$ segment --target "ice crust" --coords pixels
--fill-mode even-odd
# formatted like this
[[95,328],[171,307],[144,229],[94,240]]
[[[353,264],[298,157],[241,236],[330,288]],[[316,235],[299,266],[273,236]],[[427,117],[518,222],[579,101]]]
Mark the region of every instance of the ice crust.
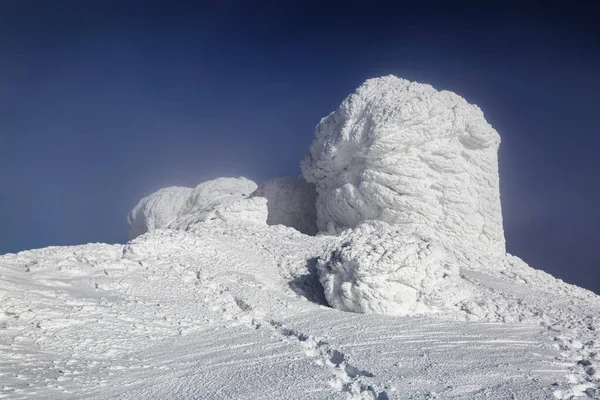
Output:
[[315,138],[301,163],[304,179],[317,185],[317,225],[320,231],[334,233],[353,227],[366,220],[379,220],[395,225],[402,224],[428,227],[439,238],[452,241],[458,247],[470,248],[474,246],[499,254],[505,253],[505,245],[500,204],[497,153],[501,137],[484,119],[482,111],[456,94],[448,91],[438,91],[429,85],[412,82],[392,76],[368,80],[344,101],[337,110],[322,119],[316,128]]

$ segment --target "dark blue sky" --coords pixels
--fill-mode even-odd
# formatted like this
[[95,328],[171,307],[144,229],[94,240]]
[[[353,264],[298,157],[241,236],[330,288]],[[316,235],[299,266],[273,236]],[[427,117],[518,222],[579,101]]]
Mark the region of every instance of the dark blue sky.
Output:
[[222,1],[205,2],[149,1],[19,1],[0,1],[0,253],[53,245],[126,241],[125,216],[139,198],[167,185],[193,185],[216,176],[245,176],[255,180],[300,173],[298,163],[313,137],[315,125],[368,77],[392,74],[454,91],[480,106],[503,140],[500,156],[501,189],[508,249],[531,264],[566,280],[600,292],[600,155],[600,31],[598,2],[586,1],[525,3],[492,7],[488,2],[393,2],[394,6],[363,1],[300,2]]

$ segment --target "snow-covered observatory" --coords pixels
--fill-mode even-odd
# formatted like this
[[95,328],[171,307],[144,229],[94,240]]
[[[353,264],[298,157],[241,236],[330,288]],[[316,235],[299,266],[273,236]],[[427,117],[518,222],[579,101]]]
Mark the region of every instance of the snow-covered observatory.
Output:
[[393,76],[369,79],[352,94],[344,100],[338,109],[321,120],[316,129],[316,136],[301,164],[305,179],[317,185],[317,226],[321,232],[337,233],[367,220],[381,220],[393,225],[413,225],[429,231],[441,240],[453,242],[453,246],[468,248],[476,247],[495,254],[504,254],[505,246],[500,201],[497,153],[501,137],[486,121],[481,110],[458,95],[448,91],[438,91],[429,85],[413,82]]
[[460,268],[481,265],[505,265],[505,247],[499,191],[498,158],[500,135],[485,121],[482,111],[455,93],[437,90],[430,86],[391,76],[368,80],[342,102],[338,109],[321,120],[316,129],[315,138],[301,164],[303,178],[287,177],[268,180],[259,186],[244,178],[220,178],[200,184],[195,189],[167,187],[141,200],[128,218],[132,237],[159,228],[189,230],[205,224],[235,224],[285,225],[306,234],[336,235],[319,255],[315,271],[323,288],[323,294],[330,305],[341,310],[402,315],[468,308],[464,305],[474,292],[460,276]]

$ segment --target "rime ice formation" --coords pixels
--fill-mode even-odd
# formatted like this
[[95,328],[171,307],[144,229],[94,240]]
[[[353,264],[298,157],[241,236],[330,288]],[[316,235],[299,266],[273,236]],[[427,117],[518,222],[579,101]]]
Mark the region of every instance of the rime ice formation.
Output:
[[257,186],[254,182],[245,178],[218,178],[198,185],[189,196],[178,217],[169,227],[175,229],[188,229],[205,222],[218,220],[230,222],[255,222],[266,223],[267,216],[266,201],[260,198],[247,199],[256,190]]
[[178,216],[192,191],[192,188],[182,187],[168,187],[159,190],[140,200],[128,216],[128,230],[130,238],[134,238],[147,232],[157,229],[167,228]]
[[[165,188],[141,200],[128,217],[131,234],[138,237],[124,245],[94,244],[47,248],[0,256],[0,398],[97,399],[129,398],[376,399],[417,398],[475,400],[490,396],[496,399],[600,399],[600,296],[558,280],[504,253],[496,158],[499,139],[477,108],[456,95],[393,77],[369,80],[317,127],[317,136],[301,166],[307,180],[283,177],[258,186],[244,178],[221,178],[190,188]],[[298,232],[314,233],[317,226],[327,234],[308,235]]]
[[267,198],[268,216],[267,222],[270,226],[279,224],[291,227],[301,232],[309,235],[313,235],[317,233],[316,220],[316,192],[314,184],[306,182],[303,178],[298,177],[283,177],[269,180],[261,184],[257,190],[252,195]]
[[327,251],[327,258],[319,260],[317,264],[320,280],[328,303],[339,310],[366,313],[377,313],[399,315],[417,314],[439,311],[457,303],[460,298],[460,289],[457,285],[459,271],[457,264],[450,260],[444,248],[428,235],[411,231],[412,227],[406,226],[391,226],[386,223],[373,221],[359,224],[355,229],[344,231],[339,238],[339,243]]
[[152,230],[168,228],[186,230],[211,221],[235,223],[253,222],[258,223],[266,223],[267,216],[266,199],[258,197],[248,198],[250,194],[256,190],[257,186],[254,182],[245,178],[220,178],[201,183],[194,189],[182,187],[173,187],[162,189],[142,199],[134,208],[128,217],[129,232],[132,238]]
[[301,164],[305,179],[316,184],[318,195],[317,201],[318,229],[325,232],[337,232],[354,227],[364,220],[381,220],[393,224],[405,224],[430,228],[437,236],[464,248],[477,247],[496,254],[504,254],[505,248],[499,193],[497,155],[500,139],[498,134],[485,120],[482,112],[477,106],[468,104],[462,97],[447,91],[438,91],[429,85],[412,82],[392,76],[368,80],[343,102],[337,110],[321,120],[316,129],[316,136]]

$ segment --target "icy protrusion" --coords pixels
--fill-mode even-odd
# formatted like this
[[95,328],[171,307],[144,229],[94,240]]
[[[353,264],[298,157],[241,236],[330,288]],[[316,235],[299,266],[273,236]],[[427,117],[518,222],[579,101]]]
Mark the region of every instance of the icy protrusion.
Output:
[[242,178],[220,178],[201,183],[194,189],[182,187],[171,187],[162,189],[142,199],[129,214],[128,221],[130,237],[134,238],[149,231],[166,228],[186,230],[195,227],[199,224],[214,221],[222,221],[230,223],[244,223],[248,222],[265,224],[267,219],[267,200],[259,197],[249,198],[250,194],[256,190],[257,186],[253,181]]
[[315,205],[317,196],[314,184],[306,182],[302,177],[284,177],[269,180],[262,183],[252,195],[267,198],[268,216],[267,223],[270,225],[283,225],[294,228],[303,233],[314,236],[317,232],[316,221],[316,209]]
[[317,185],[317,225],[320,231],[337,232],[354,227],[364,220],[380,220],[395,225],[427,226],[442,239],[448,239],[458,247],[477,247],[493,253],[504,254],[505,248],[500,202],[497,152],[500,142],[499,134],[485,121],[482,111],[476,106],[468,104],[463,98],[449,91],[438,91],[429,85],[412,82],[392,76],[368,80],[343,102],[339,109],[321,120],[316,129],[316,136],[301,164],[304,178]]
[[340,244],[330,249],[317,263],[319,278],[324,290],[325,297],[332,307],[344,311],[401,315],[435,312],[457,303],[461,298],[457,280],[459,272],[457,265],[449,261],[444,248],[428,235],[412,231],[410,226],[391,226],[383,222],[373,221],[361,224],[354,229],[343,232],[340,236]]
[[192,188],[182,187],[168,187],[159,190],[140,200],[138,203],[128,215],[128,230],[130,238],[132,239],[145,233],[156,229],[167,228],[178,216],[182,207],[183,207],[192,191]]

